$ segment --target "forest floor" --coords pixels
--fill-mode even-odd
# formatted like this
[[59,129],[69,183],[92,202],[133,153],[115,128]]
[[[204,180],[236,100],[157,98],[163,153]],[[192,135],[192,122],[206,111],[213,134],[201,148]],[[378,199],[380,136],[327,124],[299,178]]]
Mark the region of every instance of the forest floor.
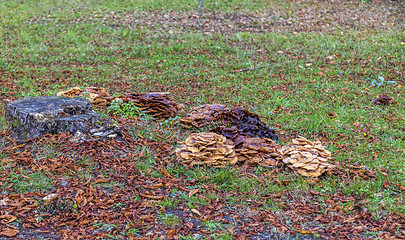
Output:
[[[94,1],[66,0],[22,1],[6,0],[0,2],[0,189],[0,237],[18,239],[301,239],[405,239],[405,97],[405,6],[402,1],[308,0],[303,1],[249,0],[227,1],[205,1],[203,16],[199,16],[197,1],[171,0]],[[206,166],[188,168],[180,164],[173,150],[192,133],[207,131],[209,126],[198,129],[187,129],[177,122],[191,107],[215,103],[244,108],[258,115],[280,138],[277,144],[285,145],[298,136],[321,141],[332,154],[335,170],[318,178],[303,177],[284,166],[261,166],[240,163],[219,169]],[[21,97],[53,95],[76,86],[84,88],[90,86],[102,87],[113,96],[153,92],[170,92],[170,97],[185,107],[175,118],[159,120],[141,114],[137,116],[114,115],[105,108],[94,109],[102,116],[113,118],[125,135],[123,140],[71,142],[69,132],[16,142],[9,138],[12,130],[4,115],[4,108],[8,103]],[[391,98],[389,104],[375,104],[378,96],[383,94]]]

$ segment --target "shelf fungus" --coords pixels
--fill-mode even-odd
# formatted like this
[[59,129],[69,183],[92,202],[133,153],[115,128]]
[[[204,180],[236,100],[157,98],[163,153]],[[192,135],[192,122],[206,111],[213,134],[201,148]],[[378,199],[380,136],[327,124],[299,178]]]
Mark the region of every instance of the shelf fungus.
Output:
[[239,135],[243,135],[251,137],[268,138],[275,140],[279,140],[273,129],[269,128],[264,122],[262,122],[257,114],[252,113],[245,109],[237,108],[230,109],[223,105],[216,104],[210,105],[207,104],[192,108],[187,115],[179,120],[181,124],[186,128],[190,128],[194,127],[199,128],[208,124],[214,124],[225,123],[225,125],[232,125],[232,127],[224,129],[222,128],[218,128],[211,130],[215,132],[234,135],[237,131]]
[[265,123],[261,121],[259,115],[248,111],[249,110],[239,108],[235,108],[229,111],[227,116],[228,120],[233,124],[231,125],[237,126],[240,131],[250,136],[250,137],[269,138],[274,140],[278,140],[278,136],[275,134],[275,130],[271,129]]
[[129,95],[123,98],[124,102],[132,101],[138,108],[144,112],[153,116],[158,119],[174,117],[180,108],[179,104],[167,96],[170,93],[147,93],[145,94],[139,94]]
[[113,100],[120,99],[125,103],[132,102],[141,110],[146,113],[151,115],[158,119],[174,117],[179,110],[181,106],[167,96],[170,93],[157,93],[135,94],[130,95],[126,96],[112,97],[106,92],[104,88],[98,87],[88,87],[83,90],[77,87],[64,91],[59,91],[56,96],[72,98],[79,97],[84,97],[89,100],[93,106],[101,107],[105,107],[110,105]]
[[392,103],[394,99],[392,97],[385,95],[387,94],[381,94],[383,95],[378,95],[378,97],[374,100],[372,102],[377,105],[388,105]]
[[256,138],[245,138],[242,142],[235,147],[236,154],[238,158],[238,161],[246,161],[245,164],[258,164],[264,166],[278,166],[283,163],[275,158],[280,156],[278,150],[279,146],[273,140],[265,138],[266,139]]
[[93,106],[102,107],[104,107],[110,104],[114,99],[106,92],[104,88],[98,87],[88,87],[83,90],[78,87],[74,87],[70,89],[65,91],[61,91],[57,93],[57,96],[64,97],[72,98],[81,97],[88,99]]
[[201,133],[195,133],[190,135],[185,141],[180,143],[181,145],[175,151],[178,158],[181,164],[188,166],[199,165],[210,165],[216,167],[223,167],[227,165],[231,165],[236,164],[238,160],[236,155],[232,141],[226,139],[224,136],[209,132],[203,132]]
[[74,87],[70,89],[65,91],[61,91],[57,93],[57,96],[64,97],[73,98],[77,97],[81,97],[82,95],[82,90],[78,87]]
[[295,172],[304,176],[311,177],[318,177],[324,173],[328,172],[336,166],[328,162],[332,160],[331,153],[318,141],[312,142],[302,137],[297,138],[292,140],[292,142],[287,146],[282,147],[279,151],[281,156],[282,161],[291,169]]
[[205,104],[207,105],[203,105],[196,107],[191,108],[188,114],[184,117],[180,119],[179,120],[181,125],[185,127],[186,128],[191,128],[193,127],[200,128],[210,123],[216,123],[221,120],[225,118],[227,113],[230,110],[224,105],[215,104],[209,105],[211,104]]

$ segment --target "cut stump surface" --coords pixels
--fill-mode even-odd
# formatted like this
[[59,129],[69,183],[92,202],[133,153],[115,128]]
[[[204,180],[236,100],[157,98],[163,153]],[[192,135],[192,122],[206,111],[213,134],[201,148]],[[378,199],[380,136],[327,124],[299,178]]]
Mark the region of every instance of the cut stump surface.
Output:
[[40,137],[46,134],[56,134],[60,132],[69,132],[73,134],[80,132],[85,134],[89,133],[91,128],[99,127],[100,117],[98,114],[94,113],[90,101],[83,98],[77,98],[73,99],[69,98],[53,96],[47,96],[43,97],[37,97],[23,98],[10,103],[5,107],[5,116],[7,120],[11,122],[17,139],[24,139]]

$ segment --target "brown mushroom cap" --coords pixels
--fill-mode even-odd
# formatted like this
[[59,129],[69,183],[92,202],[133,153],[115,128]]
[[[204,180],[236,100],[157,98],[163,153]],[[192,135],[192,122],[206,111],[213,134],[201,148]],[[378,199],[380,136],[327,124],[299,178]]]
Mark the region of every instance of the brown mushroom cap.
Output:
[[98,87],[88,87],[83,90],[78,87],[73,88],[65,91],[61,91],[57,93],[57,96],[67,97],[71,98],[78,97],[82,97],[82,96],[89,100],[93,106],[103,107],[106,106],[111,103],[114,99],[110,97],[110,95],[106,92],[104,88]]
[[104,88],[98,87],[88,87],[83,90],[77,87],[75,87],[66,91],[61,91],[57,93],[57,96],[69,97],[70,98],[83,96],[89,100],[93,106],[103,107],[107,106],[116,99],[121,99],[125,103],[129,102],[133,102],[138,108],[144,112],[152,115],[157,119],[174,117],[180,108],[178,104],[167,96],[165,96],[169,93],[155,93],[139,94],[117,97],[112,97],[106,92]]
[[236,146],[236,154],[239,161],[246,161],[246,164],[258,164],[264,166],[276,166],[281,164],[281,162],[275,159],[280,155],[278,151],[279,146],[273,140],[265,138],[264,139],[258,138],[246,138],[240,144]]
[[200,133],[195,133],[190,135],[185,141],[180,143],[181,145],[175,151],[180,163],[189,166],[206,164],[208,165],[212,165],[216,167],[223,167],[227,165],[232,165],[237,162],[237,158],[234,149],[232,141],[228,140],[223,136],[214,133],[208,132],[204,132]]
[[57,96],[66,97],[71,98],[78,97],[82,96],[82,91],[79,87],[75,87],[68,90],[64,91],[59,91],[57,94]]
[[180,119],[179,120],[181,125],[182,125],[187,128],[195,127],[199,128],[205,125],[210,123],[214,123],[220,120],[222,120],[229,109],[224,105],[215,104],[211,105],[207,104],[206,105],[202,105],[197,107],[191,108],[189,113],[184,117]]
[[91,103],[93,106],[104,107],[110,104],[113,100],[110,95],[110,94],[107,93],[104,88],[98,87],[87,87],[84,92],[84,93],[88,93],[90,99],[89,99]]
[[381,105],[387,105],[391,104],[394,100],[393,98],[385,94],[381,94],[383,95],[378,95],[376,99],[372,101],[374,104]]
[[140,110],[153,116],[158,119],[174,117],[180,108],[178,104],[167,96],[167,93],[149,93],[145,94],[140,94],[130,95],[123,98],[124,102],[133,102],[135,106],[137,106]]
[[331,156],[331,152],[325,149],[325,146],[318,141],[312,142],[302,137],[297,138],[292,140],[292,142],[287,146],[282,147],[279,151],[280,152],[282,161],[290,168],[300,175],[311,177],[318,177],[324,173],[332,170],[335,166],[328,161],[332,160]]

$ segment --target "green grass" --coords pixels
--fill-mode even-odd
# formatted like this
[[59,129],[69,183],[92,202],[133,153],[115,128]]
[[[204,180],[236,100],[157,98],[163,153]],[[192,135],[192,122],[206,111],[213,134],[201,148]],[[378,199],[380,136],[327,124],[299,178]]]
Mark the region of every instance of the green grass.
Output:
[[202,224],[207,230],[212,232],[213,231],[220,230],[221,228],[221,223],[211,220],[209,220],[202,223]]
[[166,198],[160,202],[159,203],[160,206],[167,208],[173,208],[177,207],[180,201],[175,198],[167,197],[169,198]]
[[158,217],[157,217],[161,222],[162,224],[167,225],[173,227],[177,226],[180,222],[180,220],[178,216],[171,214],[161,214],[163,215],[158,215]]
[[15,172],[10,172],[7,178],[7,181],[2,185],[10,188],[11,185],[11,192],[16,193],[39,192],[46,192],[53,188],[52,179],[45,173],[40,173],[36,172],[29,174],[24,175],[20,173],[21,174],[13,173]]
[[156,156],[154,152],[149,148],[145,146],[144,147],[140,147],[140,149],[136,151],[140,153],[140,157],[133,160],[138,162],[138,168],[142,175],[143,174],[150,175],[154,177],[159,177],[162,175],[155,169],[153,169],[156,160]]
[[[175,100],[185,105],[185,110],[200,104],[215,103],[244,107],[260,115],[263,120],[271,126],[276,126],[281,139],[279,144],[285,145],[296,135],[321,140],[331,152],[336,161],[348,164],[359,164],[377,173],[375,179],[345,178],[341,176],[325,176],[316,183],[307,178],[281,171],[272,175],[265,174],[273,169],[256,166],[253,173],[259,178],[247,178],[239,168],[214,169],[207,167],[184,168],[172,158],[166,169],[173,176],[185,182],[197,181],[188,188],[193,189],[208,185],[217,187],[215,191],[201,190],[192,196],[180,189],[172,189],[169,197],[156,204],[168,208],[175,208],[183,204],[191,208],[208,205],[210,201],[223,193],[238,192],[226,195],[226,203],[231,206],[239,204],[249,205],[248,200],[260,201],[263,195],[286,191],[300,198],[312,190],[328,195],[342,193],[351,196],[365,195],[364,206],[378,218],[393,212],[405,213],[404,193],[394,187],[387,189],[383,183],[387,181],[402,185],[405,179],[404,79],[405,59],[405,42],[402,15],[384,15],[389,5],[356,1],[344,6],[312,1],[301,3],[294,1],[204,1],[204,16],[199,18],[202,24],[196,19],[198,1],[135,0],[131,1],[69,1],[63,0],[25,1],[21,4],[16,1],[0,1],[0,96],[4,99],[15,99],[22,96],[53,95],[74,86],[102,86],[112,95],[161,91],[168,91]],[[138,140],[146,138],[176,146],[191,132],[204,130],[186,130],[177,124],[177,118],[158,121],[137,115],[139,121],[125,126],[131,136]],[[0,170],[23,169],[4,175],[12,185],[11,192],[49,191],[54,187],[49,174],[22,164],[6,163],[1,162]],[[165,160],[149,147],[139,147],[133,160],[137,165],[139,175],[157,179],[165,177],[155,167]],[[64,174],[82,179],[92,179],[99,174],[110,176],[113,172],[105,169],[97,173],[97,162],[90,157],[77,159],[75,163],[81,169],[70,169]],[[42,142],[35,147],[34,157],[38,163],[63,156],[59,145],[51,142]],[[274,212],[285,211],[283,202],[267,198],[262,207]],[[395,98],[394,103],[387,106],[375,105],[370,102],[383,93]],[[95,185],[102,188],[118,185],[124,188],[126,183],[112,181]],[[132,114],[116,106],[109,111],[125,117]],[[0,132],[8,128],[4,116],[0,116]],[[160,221],[172,221],[173,216],[162,215]],[[349,214],[353,212],[348,201],[343,207]],[[0,137],[0,148],[6,147],[7,140]],[[0,151],[0,159],[9,158],[9,154]],[[328,199],[319,197],[319,204],[326,204]],[[3,113],[6,102],[2,101],[0,108]],[[357,20],[350,17],[354,14],[360,14]],[[106,116],[106,110],[96,110]],[[28,178],[21,177],[20,172],[25,173]]]
[[41,154],[38,156],[37,157],[37,161],[45,159],[54,159],[64,154],[59,151],[59,145],[58,143],[54,143],[50,141],[45,141],[38,143],[36,146],[35,145],[36,149],[41,150],[43,154]]

